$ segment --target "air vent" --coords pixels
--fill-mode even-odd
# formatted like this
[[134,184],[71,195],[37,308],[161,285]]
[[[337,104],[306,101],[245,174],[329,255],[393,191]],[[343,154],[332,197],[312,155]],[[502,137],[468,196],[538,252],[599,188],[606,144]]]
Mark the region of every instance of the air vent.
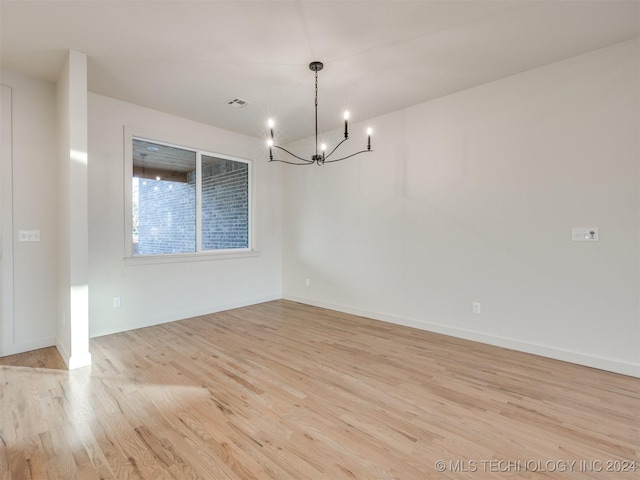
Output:
[[243,108],[250,104],[245,100],[239,98],[235,98],[229,101],[228,100],[228,105],[230,105],[236,108]]

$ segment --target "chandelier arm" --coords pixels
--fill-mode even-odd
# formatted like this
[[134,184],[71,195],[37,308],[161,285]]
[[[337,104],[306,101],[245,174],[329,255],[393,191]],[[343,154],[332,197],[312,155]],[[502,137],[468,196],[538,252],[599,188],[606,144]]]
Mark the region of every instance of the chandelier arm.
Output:
[[373,152],[373,150],[363,150],[361,151],[360,151],[344,157],[332,160],[328,160],[324,162],[326,163],[332,163],[344,160],[360,154],[363,153]]
[[285,152],[293,157],[306,163],[314,163],[313,161],[309,160],[306,159],[296,155],[284,148],[277,145],[273,145],[273,148],[277,148]]
[[290,165],[301,166],[311,165],[315,163],[315,162],[310,161],[306,161],[303,163],[299,163],[288,161],[277,159],[273,158],[275,159],[269,160],[273,162],[278,162],[285,163]]
[[325,159],[328,159],[340,146],[343,143],[347,140],[348,140],[348,138],[344,138],[342,141],[337,144],[329,154],[325,156]]

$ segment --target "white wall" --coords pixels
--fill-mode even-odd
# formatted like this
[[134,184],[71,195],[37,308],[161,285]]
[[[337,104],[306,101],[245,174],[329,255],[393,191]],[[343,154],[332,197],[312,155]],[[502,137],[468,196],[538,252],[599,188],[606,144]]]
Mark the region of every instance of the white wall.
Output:
[[[270,167],[265,160],[265,148],[262,141],[98,95],[89,93],[89,220],[90,335],[97,336],[274,299],[281,297],[281,175],[279,169]],[[158,133],[158,139],[199,148],[213,152],[253,160],[255,186],[254,199],[258,255],[242,258],[207,260],[191,262],[145,264],[125,261],[125,196],[123,131],[125,127]],[[113,297],[121,297],[121,308],[113,308]]]
[[[375,153],[324,167],[284,167],[284,294],[287,298],[634,375],[640,376],[640,347],[639,44],[634,40],[373,119]],[[599,243],[571,243],[571,227],[600,227]],[[357,132],[367,125],[353,125],[350,143],[362,142]],[[471,314],[471,301],[481,302],[482,314]]]
[[[11,88],[13,109],[12,121],[13,139],[13,205],[14,317],[9,328],[4,329],[2,356],[53,345],[55,340],[55,317],[57,309],[56,285],[57,279],[57,180],[56,101],[54,84],[7,70],[2,70],[0,82]],[[40,230],[41,242],[17,242],[19,230]]]

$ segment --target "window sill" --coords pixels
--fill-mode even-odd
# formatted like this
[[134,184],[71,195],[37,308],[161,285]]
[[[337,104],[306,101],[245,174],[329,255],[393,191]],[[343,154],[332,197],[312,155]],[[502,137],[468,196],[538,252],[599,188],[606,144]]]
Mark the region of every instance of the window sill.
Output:
[[138,256],[134,257],[125,257],[123,260],[125,266],[150,265],[159,264],[178,263],[197,262],[223,260],[246,258],[259,256],[259,252],[255,250],[245,250],[241,251],[204,252],[194,253],[172,254]]

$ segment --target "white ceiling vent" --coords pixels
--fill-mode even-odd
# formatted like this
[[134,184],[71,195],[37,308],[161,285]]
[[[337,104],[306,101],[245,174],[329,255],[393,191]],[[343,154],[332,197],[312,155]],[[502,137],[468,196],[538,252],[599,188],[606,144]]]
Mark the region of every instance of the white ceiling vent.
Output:
[[250,104],[245,100],[238,98],[233,98],[227,102],[229,106],[230,105],[236,108],[243,108]]

